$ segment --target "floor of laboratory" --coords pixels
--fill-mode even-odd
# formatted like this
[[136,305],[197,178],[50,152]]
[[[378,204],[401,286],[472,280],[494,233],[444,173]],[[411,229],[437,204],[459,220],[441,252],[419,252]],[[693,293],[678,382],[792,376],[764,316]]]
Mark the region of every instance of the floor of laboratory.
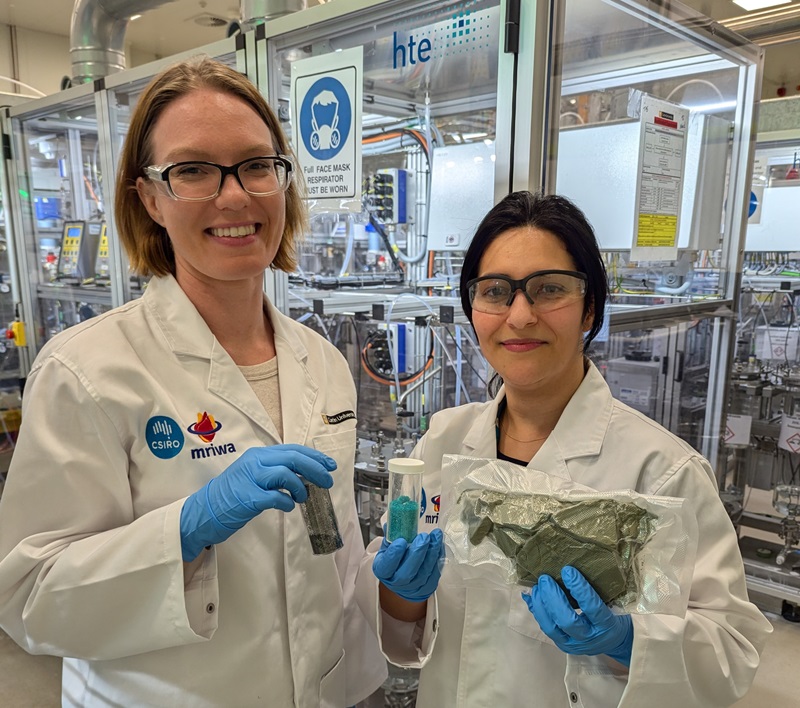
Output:
[[[769,616],[775,629],[765,650],[753,687],[744,699],[735,704],[736,708],[779,708],[797,706],[797,697],[800,693],[800,674],[797,670],[797,656],[800,651],[800,625],[791,623],[776,615]],[[0,705],[9,708],[54,708],[60,705],[60,659],[48,656],[31,656],[18,647],[8,636],[0,631]]]

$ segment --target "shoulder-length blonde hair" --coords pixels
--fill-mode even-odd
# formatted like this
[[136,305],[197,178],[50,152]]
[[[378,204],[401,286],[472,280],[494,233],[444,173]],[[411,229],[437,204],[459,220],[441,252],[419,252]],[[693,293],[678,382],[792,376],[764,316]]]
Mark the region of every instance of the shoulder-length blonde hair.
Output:
[[[269,128],[277,153],[293,157],[288,142],[273,111],[254,85],[244,76],[223,63],[206,57],[197,57],[171,65],[157,75],[143,91],[133,112],[121,156],[116,180],[115,209],[116,226],[133,271],[141,275],[175,275],[174,253],[165,229],[151,219],[136,190],[137,177],[145,177],[144,169],[153,163],[151,135],[153,128],[164,109],[175,100],[196,90],[208,88],[227,93],[244,101],[261,117]],[[304,184],[300,170],[295,168],[293,178],[285,192],[286,206],[285,223],[280,246],[270,268],[290,272],[296,268],[296,242],[303,235],[307,222],[307,212],[303,202]]]

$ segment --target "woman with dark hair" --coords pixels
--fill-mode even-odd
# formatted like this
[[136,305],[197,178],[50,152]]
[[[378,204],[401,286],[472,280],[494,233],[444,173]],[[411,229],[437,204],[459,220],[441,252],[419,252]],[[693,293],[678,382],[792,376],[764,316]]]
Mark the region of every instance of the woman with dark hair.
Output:
[[[200,58],[174,64],[154,78],[138,99],[122,151],[117,182],[115,219],[133,271],[151,278],[142,298],[67,330],[47,343],[34,362],[26,387],[20,435],[0,508],[0,624],[26,651],[63,656],[63,706],[313,707],[342,708],[370,695],[382,683],[387,668],[352,592],[363,547],[354,501],[353,469],[356,440],[355,390],[346,361],[331,343],[278,311],[263,295],[264,271],[270,268],[291,272],[306,213],[290,149],[274,113],[249,79],[222,63]],[[299,505],[315,500],[332,505],[339,524],[324,516],[322,545],[310,538]]]
[[736,534],[721,502],[709,463],[686,443],[636,411],[613,399],[604,379],[585,354],[586,347],[602,328],[607,293],[606,270],[593,232],[583,213],[566,198],[518,192],[505,197],[482,220],[466,254],[460,284],[461,303],[478,337],[481,350],[501,383],[493,399],[438,412],[412,456],[425,461],[424,496],[428,503],[444,498],[440,471],[443,455],[456,454],[516,462],[521,475],[549,474],[602,492],[621,489],[691,499],[700,511],[698,549],[686,617],[613,614],[582,575],[566,565],[560,579],[583,611],[577,614],[554,579],[545,574],[523,599],[514,588],[460,587],[454,582],[439,584],[439,545],[438,515],[427,512],[421,520],[422,532],[409,547],[404,540],[373,542],[359,578],[359,586],[378,585],[379,608],[375,618],[384,653],[394,664],[422,667],[417,706],[421,708],[493,706],[691,707],[706,708],[731,705],[750,688],[771,625],[748,599]]

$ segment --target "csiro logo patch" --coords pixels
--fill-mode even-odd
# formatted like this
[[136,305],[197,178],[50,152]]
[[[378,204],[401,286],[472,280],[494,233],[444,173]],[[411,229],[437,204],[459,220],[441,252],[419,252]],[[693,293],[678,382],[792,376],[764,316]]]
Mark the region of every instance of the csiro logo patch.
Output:
[[152,416],[146,424],[146,438],[147,446],[156,457],[163,459],[169,459],[175,457],[182,450],[184,443],[184,436],[180,426],[172,419],[166,416]]

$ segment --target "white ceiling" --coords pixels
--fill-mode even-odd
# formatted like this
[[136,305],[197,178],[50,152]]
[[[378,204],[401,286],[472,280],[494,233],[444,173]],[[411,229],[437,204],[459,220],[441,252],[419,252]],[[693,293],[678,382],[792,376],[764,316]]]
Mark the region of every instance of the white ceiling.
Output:
[[[126,34],[126,42],[144,52],[165,56],[192,49],[225,37],[228,22],[239,18],[239,0],[173,0],[161,6],[144,13],[141,18],[129,23]],[[61,35],[68,36],[74,0],[0,0],[0,23]],[[687,4],[713,19],[718,20],[746,14],[742,9],[728,0],[687,0]],[[226,23],[218,27],[207,27],[202,24],[212,18],[218,18]],[[308,0],[309,5],[322,4],[327,0]]]
[[[144,53],[164,57],[208,44],[226,36],[228,22],[239,19],[239,0],[174,0],[144,13],[140,19],[129,22],[125,37],[126,44]],[[74,0],[0,0],[0,23],[22,27],[69,37]],[[799,63],[800,43],[794,43],[795,51],[786,51],[786,45],[774,54],[781,57],[779,63],[770,62],[770,48],[767,49],[767,69],[764,76],[765,86],[800,83]],[[716,21],[748,15],[744,10],[729,0],[683,0],[685,4]],[[224,24],[216,27],[203,26],[216,17]],[[308,5],[321,4],[329,0],[307,0]],[[794,0],[793,4],[800,5],[800,0]]]
[[[199,47],[226,37],[228,23],[233,20],[239,20],[239,0],[173,0],[161,6],[146,12],[138,19],[128,23],[125,41],[140,51],[161,56],[167,56]],[[0,23],[69,37],[74,0],[0,0]],[[224,23],[219,26],[206,26],[217,17]],[[320,0],[309,0],[308,5],[321,4]]]

